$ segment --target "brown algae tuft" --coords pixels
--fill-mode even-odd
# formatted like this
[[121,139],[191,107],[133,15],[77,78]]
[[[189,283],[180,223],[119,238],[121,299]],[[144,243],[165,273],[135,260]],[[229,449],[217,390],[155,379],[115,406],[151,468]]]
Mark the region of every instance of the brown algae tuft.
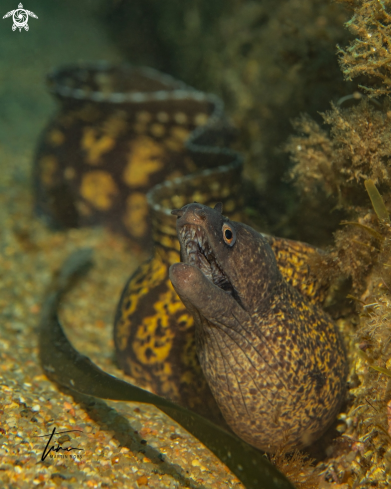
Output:
[[346,25],[356,38],[345,48],[337,48],[340,55],[340,65],[346,80],[351,80],[357,77],[366,77],[372,81],[371,85],[367,83],[362,87],[372,96],[389,95],[391,92],[390,88],[391,70],[390,64],[391,30],[391,2],[387,0],[369,0],[364,1],[343,2],[354,5],[354,15]]

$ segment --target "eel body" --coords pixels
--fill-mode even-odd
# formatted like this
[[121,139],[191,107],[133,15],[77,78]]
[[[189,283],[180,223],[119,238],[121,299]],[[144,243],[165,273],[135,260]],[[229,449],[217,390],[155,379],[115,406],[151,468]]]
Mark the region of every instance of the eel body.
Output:
[[[59,103],[59,109],[45,128],[38,144],[33,170],[36,212],[49,224],[56,227],[77,227],[101,224],[129,238],[143,247],[151,245],[151,225],[147,192],[158,184],[222,166],[229,170],[231,164],[240,165],[242,156],[228,149],[235,132],[224,116],[223,104],[218,97],[198,91],[178,80],[150,68],[133,67],[127,65],[115,66],[105,62],[64,66],[54,71],[47,76],[50,90]],[[238,205],[236,194],[224,193],[215,188],[227,209]],[[203,189],[199,187],[197,200],[203,202]],[[180,193],[177,207],[182,205]]]

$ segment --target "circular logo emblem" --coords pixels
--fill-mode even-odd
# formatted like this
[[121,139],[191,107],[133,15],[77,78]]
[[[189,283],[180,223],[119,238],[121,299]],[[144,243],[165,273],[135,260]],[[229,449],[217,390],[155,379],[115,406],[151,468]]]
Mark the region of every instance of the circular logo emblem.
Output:
[[14,12],[13,17],[14,25],[13,23],[12,30],[14,30],[17,28],[21,29],[22,28],[26,28],[24,29],[28,30],[28,15],[25,9],[16,9]]

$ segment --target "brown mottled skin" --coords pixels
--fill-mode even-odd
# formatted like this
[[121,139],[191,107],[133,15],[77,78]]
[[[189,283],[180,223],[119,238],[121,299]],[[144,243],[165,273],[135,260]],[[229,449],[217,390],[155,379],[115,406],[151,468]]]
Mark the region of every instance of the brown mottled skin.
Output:
[[[219,206],[213,209],[195,202],[173,212],[177,216],[177,231],[181,246],[181,262],[170,267],[170,278],[176,291],[195,321],[197,352],[203,372],[226,421],[239,436],[254,446],[270,452],[282,446],[291,448],[309,445],[321,435],[335,418],[344,396],[347,371],[347,362],[344,347],[335,325],[319,306],[311,303],[297,290],[287,283],[280,273],[273,251],[265,238],[247,225],[231,221],[222,215]],[[231,231],[232,243],[227,245],[223,238],[223,224]]]

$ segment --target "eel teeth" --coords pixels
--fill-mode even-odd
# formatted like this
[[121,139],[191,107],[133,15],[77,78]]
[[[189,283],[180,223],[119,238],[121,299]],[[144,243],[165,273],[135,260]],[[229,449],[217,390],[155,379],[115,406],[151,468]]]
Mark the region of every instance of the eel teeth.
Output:
[[192,225],[184,225],[180,231],[179,235],[182,243],[182,247],[185,251],[187,263],[198,267],[209,280],[217,286],[226,291],[231,293],[233,289],[223,270],[217,260],[207,240],[206,236],[201,227]]

